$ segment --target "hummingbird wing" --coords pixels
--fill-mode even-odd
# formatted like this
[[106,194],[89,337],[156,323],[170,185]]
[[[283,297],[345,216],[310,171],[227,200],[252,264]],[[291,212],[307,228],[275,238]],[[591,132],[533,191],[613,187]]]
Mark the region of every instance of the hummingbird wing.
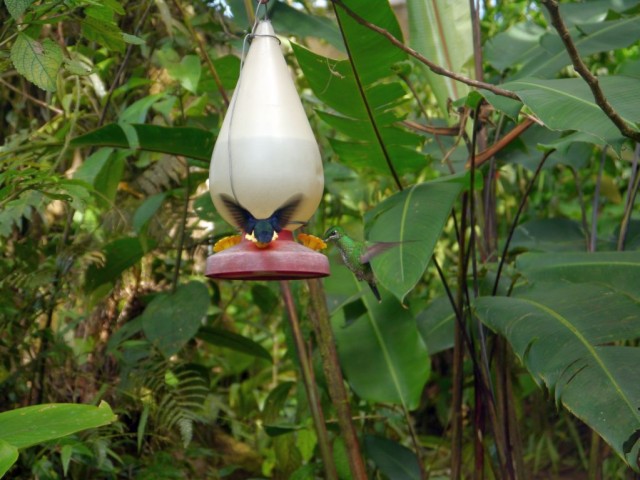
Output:
[[242,207],[229,196],[221,193],[220,197],[226,207],[229,211],[235,222],[237,227],[248,233],[251,233],[255,227],[256,220],[250,212]]
[[299,194],[293,196],[281,207],[274,212],[270,220],[273,227],[276,232],[280,232],[288,223],[303,223],[305,222],[291,221],[291,217],[301,202],[303,196]]
[[360,257],[360,263],[369,263],[371,259],[388,250],[401,244],[403,242],[376,242],[375,244],[369,245],[366,248],[364,252]]

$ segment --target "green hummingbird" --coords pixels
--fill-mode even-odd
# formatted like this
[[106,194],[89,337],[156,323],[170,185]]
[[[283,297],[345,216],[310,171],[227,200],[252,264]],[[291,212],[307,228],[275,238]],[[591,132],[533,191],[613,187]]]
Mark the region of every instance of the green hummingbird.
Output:
[[337,247],[345,264],[354,274],[359,281],[366,281],[369,285],[376,299],[381,303],[381,297],[377,287],[374,273],[370,264],[371,259],[386,250],[398,244],[398,242],[379,242],[368,246],[365,242],[357,241],[348,236],[340,226],[333,226],[327,230],[324,236],[324,242],[333,242]]
[[235,221],[237,227],[245,233],[245,237],[256,244],[260,247],[264,247],[277,238],[280,231],[289,223],[305,223],[291,220],[292,215],[300,204],[302,199],[302,195],[295,195],[288,200],[279,208],[274,211],[268,218],[260,219],[255,218],[250,212],[235,201],[228,195],[223,194],[219,196]]

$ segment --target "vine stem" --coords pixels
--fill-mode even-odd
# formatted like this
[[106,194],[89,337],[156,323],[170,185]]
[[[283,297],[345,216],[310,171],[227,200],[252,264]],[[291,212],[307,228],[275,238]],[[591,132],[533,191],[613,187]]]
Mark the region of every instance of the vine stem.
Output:
[[[131,56],[134,44],[129,44],[125,53],[124,58],[121,63],[110,87],[107,93],[104,105],[98,121],[98,127],[102,126],[106,119],[108,109],[114,92],[116,88],[120,83],[125,70]],[[138,35],[148,16],[150,9],[154,2],[152,1],[148,1],[145,9],[134,31],[134,35]]]
[[172,293],[175,293],[179,280],[179,275],[181,266],[182,254],[184,247],[186,227],[187,218],[189,210],[190,190],[190,172],[188,162],[185,158],[186,171],[185,186],[185,197],[183,207],[182,217],[180,225],[178,250],[177,253],[175,267],[173,272],[172,285]]
[[496,295],[502,271],[513,235],[518,224],[519,220],[532,189],[547,159],[556,149],[551,149],[544,154],[536,169],[532,178],[521,200],[515,217],[510,228],[502,253],[499,264],[492,292],[492,296]]
[[200,53],[213,77],[214,81],[226,107],[229,107],[230,101],[217,70],[206,49],[206,45],[204,41],[197,33],[193,27],[187,14],[180,3],[180,0],[173,0],[176,7],[180,12],[183,18],[186,27],[192,37],[198,44]]
[[617,246],[617,250],[620,251],[624,250],[624,247],[631,215],[640,183],[640,175],[638,175],[638,165],[640,157],[640,143],[636,144],[636,145],[631,174],[629,180],[629,184],[623,217],[621,224]]
[[572,62],[573,66],[576,71],[585,81],[591,90],[594,99],[596,103],[600,108],[615,125],[623,136],[640,143],[640,131],[632,129],[629,125],[614,109],[607,99],[599,84],[598,77],[592,74],[581,58],[576,46],[573,41],[564,21],[561,16],[559,10],[559,3],[555,0],[541,0],[541,3],[545,6],[549,13],[552,24],[558,33]]
[[313,371],[310,360],[309,354],[305,344],[294,302],[291,292],[289,281],[281,281],[280,285],[293,336],[298,358],[300,363],[303,381],[312,417],[318,438],[318,444],[324,465],[327,480],[338,480],[337,470],[335,465],[324,416],[321,405]]
[[310,319],[317,341],[322,359],[323,368],[330,396],[335,409],[339,426],[344,440],[353,480],[367,480],[366,467],[360,449],[358,437],[353,423],[351,409],[340,366],[335,341],[331,327],[329,314],[321,281],[317,279],[308,279],[307,283],[310,294]]
[[591,231],[589,243],[589,252],[596,252],[597,235],[598,211],[600,200],[601,185],[606,157],[607,147],[605,146],[602,151],[598,173],[595,188],[592,207],[592,216]]

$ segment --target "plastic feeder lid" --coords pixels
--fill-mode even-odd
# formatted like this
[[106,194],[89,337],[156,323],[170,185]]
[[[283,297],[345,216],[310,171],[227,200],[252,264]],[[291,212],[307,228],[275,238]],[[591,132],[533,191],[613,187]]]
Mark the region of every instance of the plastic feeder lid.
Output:
[[236,280],[288,280],[324,277],[330,274],[328,258],[324,255],[314,251],[294,241],[292,233],[287,230],[281,230],[277,239],[264,249],[259,248],[249,240],[243,239],[239,244],[208,257],[206,267],[206,276],[212,278]]

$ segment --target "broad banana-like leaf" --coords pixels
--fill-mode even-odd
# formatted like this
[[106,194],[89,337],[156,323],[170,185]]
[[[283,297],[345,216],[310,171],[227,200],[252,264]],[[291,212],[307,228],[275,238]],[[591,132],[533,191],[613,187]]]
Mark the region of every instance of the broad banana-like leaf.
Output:
[[[189,127],[167,127],[155,125],[133,124],[131,126],[134,132],[138,143],[135,148],[144,150],[184,156],[207,161],[210,160],[216,137],[210,132],[200,129]],[[75,138],[70,143],[71,147],[93,147],[102,146],[128,149],[133,148],[121,125],[115,124],[110,124]]]
[[603,284],[626,294],[640,302],[640,252],[636,251],[626,252],[598,252],[528,253],[518,256],[516,263],[516,269],[529,280],[534,281],[564,280],[573,283],[581,283],[586,282]]
[[434,247],[450,214],[453,204],[464,186],[460,181],[432,181],[417,184],[386,199],[365,215],[365,225],[368,240],[372,242],[399,242],[398,246],[382,253],[372,260],[372,265],[378,281],[395,295],[401,302],[421,278],[431,258]]
[[[402,129],[396,125],[402,118],[402,111],[398,109],[407,99],[407,91],[397,79],[396,71],[408,56],[378,34],[359,24],[345,12],[342,7],[336,6],[339,23],[348,54],[348,60],[339,61],[318,55],[293,43],[293,49],[299,64],[313,92],[331,111],[325,108],[319,114],[321,119],[348,138],[334,138],[330,140],[334,151],[343,163],[353,167],[368,168],[387,173],[392,166],[399,173],[415,171],[425,166],[427,157],[419,151],[423,140],[420,136]],[[386,0],[351,0],[346,3],[350,9],[370,22],[387,30],[401,40],[402,36],[397,20]]]
[[[619,152],[624,138],[616,127],[595,102],[591,91],[582,78],[544,80],[536,78],[523,78],[503,84],[504,88],[517,94],[521,99],[546,126],[553,130],[573,130],[585,133],[604,140]],[[635,125],[640,122],[640,78],[620,75],[599,77],[599,82],[608,100],[621,117],[631,125]]]
[[[412,48],[437,64],[451,71],[473,77],[473,54],[472,25],[469,4],[468,0],[407,0],[407,4],[409,15],[410,41]],[[423,70],[443,115],[448,118],[448,100],[456,100],[467,95],[469,91],[468,87],[447,77],[435,74],[424,65]]]
[[[635,43],[640,39],[640,15],[608,21],[585,24],[570,29],[571,36],[581,56],[585,56],[600,52],[605,52],[626,47]],[[523,64],[523,68],[510,78],[516,79],[527,77],[550,78],[554,76],[563,68],[571,64],[570,58],[559,35],[555,31],[548,32],[541,36],[535,48],[526,51],[525,56],[515,61]]]
[[640,348],[619,346],[615,343],[640,338],[640,304],[628,296],[604,286],[587,283],[571,284],[556,282],[539,282],[533,286],[516,292],[515,297],[480,297],[474,303],[476,315],[489,327],[506,338],[517,355],[538,383],[545,386],[555,394],[555,399],[602,436],[621,457],[636,471],[640,471],[638,456],[640,449],[640,383],[637,378],[637,367],[640,361]]
[[379,304],[370,292],[367,283],[357,282],[353,276],[357,289],[366,292],[362,298],[367,310],[356,320],[346,326],[344,312],[340,309],[331,319],[340,359],[348,380],[354,391],[362,398],[372,402],[394,403],[414,410],[419,404],[423,388],[430,375],[430,362],[428,352],[410,312],[401,306],[398,301],[382,290],[383,301]]

